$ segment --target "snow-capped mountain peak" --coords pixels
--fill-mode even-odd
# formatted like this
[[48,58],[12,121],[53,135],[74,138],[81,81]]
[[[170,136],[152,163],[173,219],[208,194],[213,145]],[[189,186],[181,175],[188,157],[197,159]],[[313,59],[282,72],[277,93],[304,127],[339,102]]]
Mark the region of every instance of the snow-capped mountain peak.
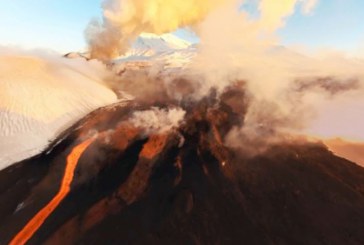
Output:
[[131,47],[128,52],[113,61],[114,68],[117,72],[122,71],[125,69],[138,69],[141,67],[149,67],[155,64],[161,65],[165,68],[179,68],[183,67],[190,62],[190,60],[196,55],[196,47],[191,43],[172,34],[168,34],[158,35],[150,33],[142,33],[131,45]]
[[130,49],[123,57],[138,56],[147,56],[147,57],[171,51],[186,49],[192,44],[187,41],[182,39],[172,34],[168,34],[158,35],[150,33],[142,33],[133,43]]

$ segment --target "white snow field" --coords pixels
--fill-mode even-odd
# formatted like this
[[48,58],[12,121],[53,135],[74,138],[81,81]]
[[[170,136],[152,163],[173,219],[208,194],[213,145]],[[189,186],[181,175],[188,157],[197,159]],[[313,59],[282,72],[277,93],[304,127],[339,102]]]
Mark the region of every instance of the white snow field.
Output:
[[69,59],[48,55],[46,58],[28,54],[11,54],[1,53],[0,58],[0,170],[14,163],[39,153],[62,131],[87,114],[97,108],[116,102],[117,95],[102,82],[102,77],[107,73],[102,64],[95,61],[88,62],[83,59]]

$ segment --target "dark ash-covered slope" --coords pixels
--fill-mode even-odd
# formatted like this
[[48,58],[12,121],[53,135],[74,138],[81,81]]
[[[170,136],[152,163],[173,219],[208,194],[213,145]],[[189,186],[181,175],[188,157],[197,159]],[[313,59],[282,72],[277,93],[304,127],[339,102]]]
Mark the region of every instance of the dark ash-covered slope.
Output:
[[[187,112],[185,123],[177,129],[147,136],[140,128],[136,128],[127,121],[133,111],[147,109],[151,105],[115,105],[95,111],[62,135],[57,142],[41,155],[14,165],[0,172],[0,244],[6,244],[55,196],[60,187],[66,166],[67,158],[75,147],[92,135],[96,138],[83,153],[77,164],[70,192],[50,215],[29,240],[27,244],[339,244],[364,244],[364,169],[344,159],[336,157],[322,145],[289,143],[272,146],[269,150],[257,156],[248,158],[236,151],[225,147],[222,140],[232,126],[241,124],[243,111],[237,111],[231,98],[242,99],[240,105],[244,103],[243,92],[229,91],[218,100],[210,97],[192,105],[188,103],[181,105]],[[152,106],[167,107],[163,102]]]

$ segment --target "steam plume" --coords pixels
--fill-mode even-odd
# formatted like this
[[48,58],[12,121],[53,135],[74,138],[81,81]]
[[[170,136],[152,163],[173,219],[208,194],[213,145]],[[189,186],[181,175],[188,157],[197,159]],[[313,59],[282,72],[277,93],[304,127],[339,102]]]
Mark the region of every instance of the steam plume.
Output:
[[[198,27],[201,41],[198,55],[191,65],[191,69],[197,73],[202,73],[205,79],[201,87],[200,94],[206,94],[209,88],[214,87],[221,91],[233,81],[245,81],[247,92],[252,98],[242,127],[231,132],[227,140],[229,145],[241,145],[243,139],[247,139],[252,146],[252,141],[264,139],[264,142],[275,141],[278,133],[305,132],[315,117],[329,109],[323,105],[328,105],[332,108],[336,108],[345,97],[349,105],[356,101],[362,101],[364,80],[363,61],[351,58],[342,53],[337,52],[323,53],[317,52],[313,54],[297,52],[292,48],[286,48],[279,45],[279,40],[275,32],[285,24],[285,19],[299,9],[304,13],[311,11],[316,1],[276,1],[262,0],[258,6],[261,15],[253,20],[246,11],[238,12],[235,3],[214,10]],[[333,120],[326,124],[326,128],[333,127]],[[258,146],[263,142],[257,142]]]
[[146,134],[157,133],[163,133],[168,131],[175,127],[178,127],[182,122],[185,115],[185,111],[180,108],[174,108],[167,110],[156,108],[152,108],[151,110],[139,111],[134,112],[132,117],[130,120],[133,125],[137,127],[140,127],[144,129]]

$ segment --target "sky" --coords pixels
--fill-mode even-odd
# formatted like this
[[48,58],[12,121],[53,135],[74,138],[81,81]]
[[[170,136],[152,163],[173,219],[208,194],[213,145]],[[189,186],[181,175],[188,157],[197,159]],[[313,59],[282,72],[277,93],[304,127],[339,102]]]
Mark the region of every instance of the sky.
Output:
[[[30,49],[35,49],[39,48],[50,49],[60,52],[80,51],[85,49],[84,32],[86,26],[92,18],[101,18],[101,0],[3,0],[0,4],[0,45],[5,46],[10,45]],[[305,15],[298,11],[288,19],[285,27],[279,30],[278,34],[283,45],[291,45],[317,49],[333,49],[354,52],[360,49],[364,51],[364,0],[321,0],[312,13]],[[190,41],[198,41],[189,31],[179,30],[175,34]]]

